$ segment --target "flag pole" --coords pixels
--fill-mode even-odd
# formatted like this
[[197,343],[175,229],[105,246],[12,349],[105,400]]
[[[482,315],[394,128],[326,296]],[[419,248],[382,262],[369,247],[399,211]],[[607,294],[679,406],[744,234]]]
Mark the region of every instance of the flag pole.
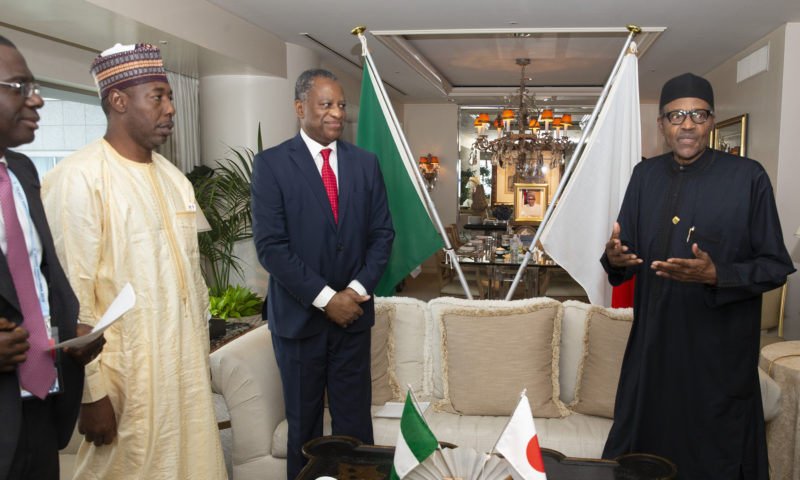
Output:
[[364,68],[368,69],[377,86],[375,95],[380,95],[390,115],[392,125],[397,131],[406,155],[403,160],[408,168],[415,172],[414,180],[418,191],[422,193],[426,207],[436,226],[445,245],[445,252],[450,261],[451,266],[455,268],[466,297],[471,300],[472,296],[457,257],[450,242],[435,206],[428,192],[421,174],[416,165],[408,165],[409,160],[414,157],[404,135],[399,127],[399,123],[388,95],[385,89],[381,78],[375,66],[367,47],[366,38],[363,34],[367,27],[361,25],[353,28],[350,33],[358,36],[362,46],[362,55],[364,59]]
[[611,86],[619,70],[623,60],[634,37],[641,32],[641,28],[633,24],[625,26],[630,32],[619,56],[593,110],[586,127],[582,132],[581,136],[572,154],[568,165],[551,202],[531,242],[506,296],[505,300],[511,300],[522,275],[526,269],[532,255],[533,249],[536,245],[545,227],[551,216],[575,166],[578,158],[584,149],[586,139],[594,126],[600,110],[607,96]]

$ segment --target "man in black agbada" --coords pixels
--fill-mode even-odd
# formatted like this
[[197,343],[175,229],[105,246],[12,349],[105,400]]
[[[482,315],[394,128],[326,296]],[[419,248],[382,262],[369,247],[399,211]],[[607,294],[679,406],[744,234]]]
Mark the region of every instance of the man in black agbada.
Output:
[[601,261],[613,286],[635,276],[634,320],[625,354],[617,394],[613,424],[603,455],[606,459],[633,452],[657,454],[676,463],[680,479],[769,479],[766,441],[758,375],[761,293],[780,286],[794,269],[784,244],[770,180],[758,162],[707,148],[714,125],[712,86],[705,80],[689,73],[668,80],[661,92],[659,127],[672,152],[643,161],[634,169],[616,224]]

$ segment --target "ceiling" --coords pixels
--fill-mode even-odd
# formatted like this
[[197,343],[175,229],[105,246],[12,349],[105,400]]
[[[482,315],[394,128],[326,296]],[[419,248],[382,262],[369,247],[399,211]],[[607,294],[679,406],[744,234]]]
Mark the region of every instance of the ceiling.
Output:
[[[404,0],[400,2],[349,0],[326,2],[318,0],[197,0],[215,5],[267,31],[286,42],[310,48],[341,71],[360,77],[361,49],[358,39],[349,32],[354,26],[367,25],[366,37],[375,63],[392,96],[400,102],[452,102],[461,105],[495,105],[520,85],[521,70],[514,60],[529,57],[532,63],[525,70],[525,83],[538,99],[566,107],[591,105],[604,84],[628,34],[625,25],[633,22],[644,30],[636,39],[639,46],[640,95],[643,102],[656,102],[662,84],[670,77],[688,71],[703,75],[786,22],[800,22],[800,0],[771,0],[762,3],[749,0],[676,0],[656,3],[639,0],[569,0],[538,2],[533,0],[457,1]],[[0,0],[1,25],[25,29],[91,49],[114,44],[125,31],[128,37],[167,38],[172,49],[181,40],[80,0]],[[242,68],[242,62],[227,60],[215,52],[189,44],[185,50],[200,50],[200,62],[211,57],[219,69]],[[177,17],[169,21],[179,21],[180,12],[173,10],[164,14]],[[191,63],[180,70],[198,68]],[[165,56],[165,63],[175,62]]]
[[[672,76],[691,71],[702,75],[785,23],[800,21],[800,0],[771,0],[765,3],[746,0],[677,0],[657,2],[638,0],[565,0],[545,2],[530,1],[423,0],[385,1],[343,0],[328,3],[315,0],[271,1],[257,0],[209,0],[214,4],[271,32],[285,41],[312,48],[333,64],[359,72],[351,63],[360,64],[360,48],[356,38],[349,34],[350,28],[362,24],[368,27],[367,36],[372,55],[384,81],[393,86],[401,101],[446,101],[448,97],[460,104],[474,104],[486,101],[486,97],[455,95],[430,78],[432,73],[452,87],[513,87],[519,85],[520,71],[513,60],[519,57],[530,57],[533,62],[526,73],[537,97],[555,86],[568,86],[574,89],[603,87],[627,35],[625,24],[633,23],[652,33],[646,50],[640,56],[640,95],[644,102],[656,102],[662,84]],[[399,53],[384,41],[391,35],[411,48],[419,59],[410,64]],[[555,29],[555,33],[536,33],[538,29]]]

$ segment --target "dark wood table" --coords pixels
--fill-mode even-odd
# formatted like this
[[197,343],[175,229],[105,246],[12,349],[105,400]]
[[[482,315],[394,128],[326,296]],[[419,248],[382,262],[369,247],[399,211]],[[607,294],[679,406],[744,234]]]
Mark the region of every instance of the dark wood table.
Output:
[[[381,480],[390,478],[395,447],[364,445],[353,437],[339,436],[328,436],[315,439],[305,444],[303,448],[304,455],[310,459],[308,464],[299,475],[298,480],[313,480],[321,476],[330,476],[340,480]],[[645,454],[632,454],[621,456],[614,460],[598,460],[569,458],[554,450],[542,449],[543,459],[548,480],[665,480],[674,479],[677,471],[675,465],[663,458]]]

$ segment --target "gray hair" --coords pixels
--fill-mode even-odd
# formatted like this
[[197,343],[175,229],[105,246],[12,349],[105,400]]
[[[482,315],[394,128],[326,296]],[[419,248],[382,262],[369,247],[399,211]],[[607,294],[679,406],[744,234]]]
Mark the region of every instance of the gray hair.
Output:
[[295,99],[304,102],[307,100],[308,93],[313,87],[313,82],[315,78],[320,77],[327,78],[338,82],[338,78],[330,71],[322,69],[310,69],[303,72],[298,78],[295,85]]

